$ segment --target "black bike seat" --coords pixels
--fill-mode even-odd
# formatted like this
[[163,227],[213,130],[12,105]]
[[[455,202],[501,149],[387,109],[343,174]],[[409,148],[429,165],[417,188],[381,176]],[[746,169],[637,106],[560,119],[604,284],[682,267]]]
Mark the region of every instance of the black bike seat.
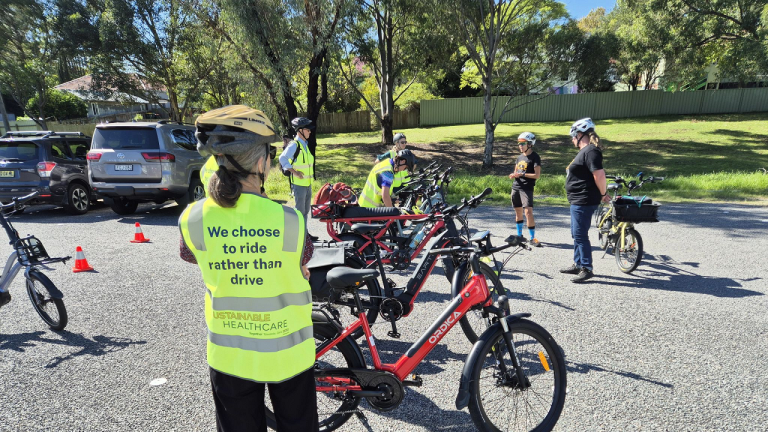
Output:
[[356,206],[349,207],[345,207],[342,211],[341,218],[351,218],[374,217],[374,218],[396,216],[400,216],[400,210],[394,207],[390,207],[368,208]]
[[621,185],[616,183],[611,183],[607,185],[607,190],[617,190],[621,188]]
[[355,232],[360,234],[365,235],[369,233],[379,231],[384,228],[385,224],[376,224],[358,223],[354,223],[350,229]]
[[366,280],[375,278],[379,276],[378,270],[370,269],[354,269],[347,267],[335,267],[328,272],[326,276],[326,280],[333,288],[347,290],[353,290],[359,288]]

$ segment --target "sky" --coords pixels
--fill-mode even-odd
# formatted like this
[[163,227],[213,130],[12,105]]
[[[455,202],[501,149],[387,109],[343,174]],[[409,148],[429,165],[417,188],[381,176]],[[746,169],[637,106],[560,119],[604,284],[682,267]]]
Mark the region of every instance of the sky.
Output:
[[604,7],[608,13],[615,5],[615,0],[561,0],[566,6],[572,17],[577,20],[587,15],[591,10],[600,7]]

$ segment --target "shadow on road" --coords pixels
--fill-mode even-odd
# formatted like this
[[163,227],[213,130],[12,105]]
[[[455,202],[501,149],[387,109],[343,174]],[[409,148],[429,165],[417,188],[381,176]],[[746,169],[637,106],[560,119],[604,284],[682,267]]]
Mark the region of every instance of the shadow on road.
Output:
[[82,335],[64,331],[54,334],[61,338],[48,337],[51,333],[40,331],[35,332],[12,335],[7,335],[0,343],[0,351],[9,350],[24,352],[28,348],[34,347],[39,343],[57,344],[80,349],[68,354],[51,359],[45,368],[53,368],[66,361],[82,356],[88,355],[96,357],[124,349],[132,345],[139,345],[146,344],[146,341],[134,341],[130,339],[98,335],[90,339]]
[[601,275],[596,276],[602,285],[609,285],[631,287],[703,294],[727,298],[739,298],[763,295],[765,293],[739,288],[743,285],[739,282],[748,282],[761,279],[761,278],[738,279],[722,277],[703,276],[681,268],[684,266],[698,268],[699,264],[694,262],[680,263],[665,255],[656,256],[648,254],[644,254],[641,266],[629,277],[617,277]]
[[610,373],[635,380],[641,381],[667,388],[674,388],[672,384],[665,383],[641,376],[641,375],[631,372],[607,368],[594,364],[566,361],[566,369],[568,373],[574,373],[585,374],[593,371]]

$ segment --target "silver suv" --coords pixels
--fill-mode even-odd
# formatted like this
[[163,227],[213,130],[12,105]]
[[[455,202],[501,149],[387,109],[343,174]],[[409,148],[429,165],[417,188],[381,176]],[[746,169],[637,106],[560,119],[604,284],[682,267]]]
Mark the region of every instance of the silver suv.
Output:
[[96,126],[90,150],[87,156],[89,181],[94,191],[104,197],[115,213],[122,215],[133,214],[136,210],[139,202],[154,202],[159,204],[173,198],[180,206],[186,206],[189,202],[201,199],[206,195],[198,173],[206,160],[196,151],[196,140],[193,126],[167,121],[159,121],[154,123],[134,122],[100,124]]

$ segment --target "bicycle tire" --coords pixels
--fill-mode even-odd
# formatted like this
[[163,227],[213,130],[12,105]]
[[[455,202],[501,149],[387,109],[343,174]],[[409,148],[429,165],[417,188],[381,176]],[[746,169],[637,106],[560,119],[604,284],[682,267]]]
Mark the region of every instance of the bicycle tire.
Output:
[[[341,414],[335,413],[324,419],[320,417],[320,413],[323,408],[320,406],[327,395],[324,392],[317,395],[318,402],[318,414],[321,432],[330,432],[340,427],[349,420],[353,413],[347,411],[355,411],[359,405],[361,398],[355,396],[347,395],[343,403],[335,412],[348,412]],[[355,368],[360,369],[366,367],[365,363],[360,361],[355,349],[350,345],[355,343],[353,339],[348,336],[331,350],[322,358],[317,360],[314,367],[317,371],[321,366],[323,358],[329,358],[336,349],[343,358],[343,364],[335,365],[332,367],[345,368]],[[316,346],[327,340],[335,338],[338,334],[331,326],[315,325],[313,330]],[[277,425],[274,414],[269,407],[266,407],[266,414],[268,427],[277,431]]]
[[[621,250],[621,231],[619,234],[614,246],[614,252],[617,264],[617,265],[622,272],[628,274],[635,270],[639,265],[642,259],[643,253],[643,243],[642,238],[636,230],[631,228],[626,230],[625,243],[625,249]],[[633,242],[628,242],[629,237],[633,239]]]
[[[498,369],[496,353],[500,353],[501,359],[508,369],[514,371],[503,337],[502,326],[496,326],[481,336],[480,354],[471,366],[469,410],[473,421],[478,430],[486,432],[494,432],[510,430],[528,430],[536,432],[552,431],[561,414],[565,403],[567,382],[565,360],[562,351],[549,333],[541,326],[525,319],[520,319],[509,323],[517,356],[526,373],[527,387],[523,390],[516,386],[516,376],[500,377],[497,373],[485,378],[483,373],[486,369],[492,372]],[[519,420],[525,416],[508,415],[508,411],[522,405],[526,415],[535,408],[530,402],[535,403],[542,400],[546,411],[541,420],[531,426],[527,425],[522,429],[517,425],[512,425],[510,419]],[[500,390],[501,395],[489,406],[485,408],[480,387],[484,382]],[[543,350],[528,350],[532,342],[539,344]],[[499,414],[504,420],[499,419],[494,421],[488,414]],[[539,399],[531,401],[518,401],[527,397]],[[533,341],[525,343],[524,336]],[[509,400],[512,406],[504,404]],[[502,378],[506,382],[498,384]],[[550,391],[552,396],[546,396]],[[515,393],[511,398],[509,393]]]
[[[36,271],[31,271],[27,276],[26,285],[27,293],[32,304],[35,310],[41,318],[52,330],[59,331],[63,330],[66,326],[68,322],[68,316],[62,299],[52,298],[50,294],[51,290],[58,291],[53,283],[48,277],[41,273]],[[52,303],[54,306],[59,319],[56,319],[50,315],[52,311],[46,306]],[[38,282],[44,289],[44,293],[38,286],[35,282]]]
[[[475,344],[480,336],[488,327],[486,319],[481,316],[482,310],[482,306],[478,305],[470,310],[460,319],[459,323],[463,332],[471,344]],[[483,262],[480,262],[481,273],[485,276],[494,301],[495,302],[500,295],[506,295],[506,289],[504,288],[499,276],[490,266]],[[465,281],[468,280],[471,274],[471,269],[467,266]],[[466,282],[462,285],[466,286]]]

